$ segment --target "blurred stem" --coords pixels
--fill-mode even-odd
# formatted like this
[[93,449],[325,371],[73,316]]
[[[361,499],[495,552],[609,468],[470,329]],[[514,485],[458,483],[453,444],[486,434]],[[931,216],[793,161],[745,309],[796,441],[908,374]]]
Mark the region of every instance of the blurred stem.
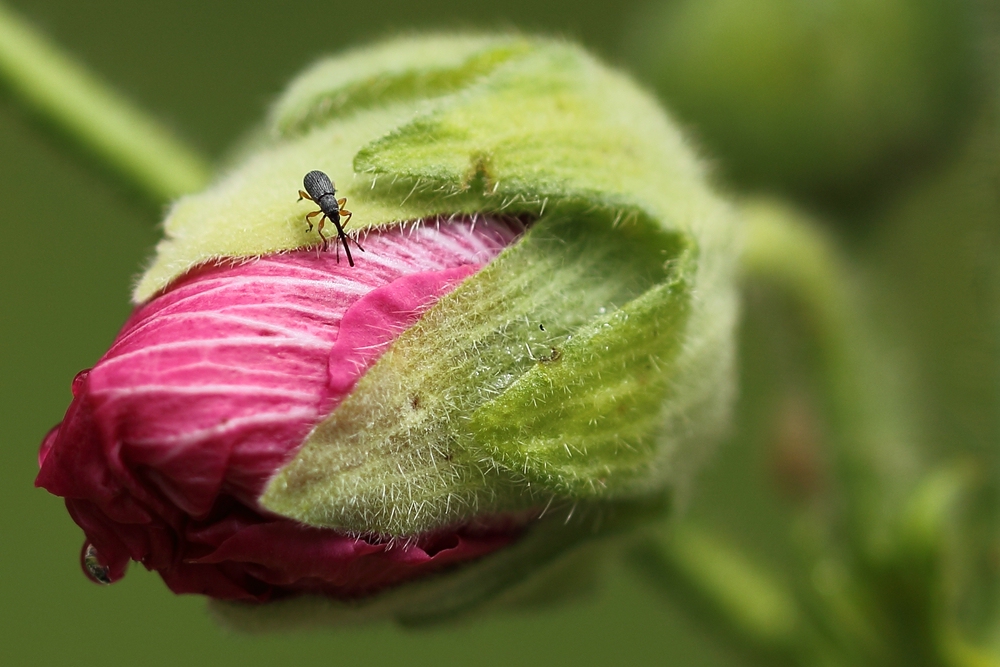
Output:
[[58,130],[75,140],[93,156],[156,204],[163,204],[182,194],[200,189],[207,181],[210,171],[206,160],[183,144],[160,124],[96,77],[4,5],[0,3],[0,79],[24,106],[41,116]]
[[674,526],[670,541],[644,543],[630,553],[630,564],[688,616],[753,664],[784,667],[823,667],[864,665],[868,667],[1000,667],[997,657],[967,642],[955,618],[952,592],[957,508],[974,484],[975,475],[968,465],[924,466],[911,440],[891,378],[895,369],[874,353],[849,268],[820,228],[782,206],[760,202],[744,207],[745,252],[742,258],[744,282],[790,302],[794,308],[768,324],[776,328],[788,326],[808,341],[808,356],[799,360],[816,380],[828,431],[823,439],[834,468],[832,489],[818,488],[800,510],[801,572],[779,579],[754,564],[738,550],[691,520]]
[[837,479],[843,487],[847,526],[854,546],[865,551],[880,548],[917,481],[921,467],[901,411],[895,367],[874,350],[855,296],[852,272],[843,264],[833,244],[818,227],[778,205],[759,203],[744,206],[746,243],[742,263],[745,282],[761,284],[793,299],[812,344],[829,430],[830,451]]
[[[964,467],[922,465],[901,410],[900,387],[892,384],[898,370],[874,352],[849,270],[820,228],[779,205],[759,203],[744,207],[746,244],[743,259],[744,279],[791,298],[812,345],[815,368],[829,428],[828,449],[836,482],[832,497],[825,498],[828,513],[805,509],[803,519],[819,528],[806,567],[814,581],[797,587],[799,599],[840,655],[861,654],[863,664],[912,667],[984,665],[991,659],[962,643],[955,628],[949,597],[952,531],[959,501],[971,487],[972,479]],[[833,575],[822,582],[815,577],[824,567]]]
[[[824,514],[804,506],[804,524],[815,523],[817,530],[808,531],[816,538],[804,555],[806,571],[833,573],[824,582],[804,580],[799,594],[826,634],[844,652],[860,649],[867,665],[939,665],[934,622],[940,616],[938,535],[928,537],[919,556],[900,544],[902,521],[920,478],[916,452],[904,435],[894,410],[899,407],[885,378],[894,374],[870,349],[850,272],[821,228],[780,205],[758,202],[744,206],[746,242],[742,265],[744,281],[790,300],[794,305],[795,328],[809,341],[811,375],[816,378],[827,432],[825,451],[832,466],[834,485]],[[924,565],[917,571],[911,566],[914,557]],[[774,328],[791,325],[775,321]]]
[[778,582],[716,536],[688,521],[676,526],[667,544],[649,540],[640,544],[629,553],[629,564],[659,592],[681,608],[685,615],[695,621],[716,640],[755,664],[770,667],[799,667],[838,664],[829,659],[821,659],[817,634],[805,624],[805,617],[788,591]]

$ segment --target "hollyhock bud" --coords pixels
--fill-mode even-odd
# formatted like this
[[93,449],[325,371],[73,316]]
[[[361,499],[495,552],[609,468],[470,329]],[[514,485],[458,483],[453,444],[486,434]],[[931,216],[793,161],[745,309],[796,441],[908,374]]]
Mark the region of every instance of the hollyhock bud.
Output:
[[[674,128],[646,95],[569,44],[507,36],[422,38],[395,41],[321,62],[291,84],[252,151],[208,190],[175,203],[153,262],[135,289],[136,310],[106,355],[74,381],[74,399],[63,421],[43,441],[37,484],[65,498],[69,511],[86,534],[83,567],[96,581],[115,582],[132,559],[159,573],[174,592],[208,594],[222,612],[246,625],[305,608],[365,617],[429,620],[471,609],[531,583],[576,546],[661,515],[711,440],[725,427],[731,392],[734,239],[730,210],[707,189],[702,170]],[[303,175],[315,168],[330,174],[354,215],[347,229],[363,246],[351,267],[302,220],[316,205],[295,200]]]
[[778,190],[833,206],[856,205],[871,201],[920,166],[948,154],[975,111],[977,61],[975,4],[941,0],[818,0],[682,0],[678,2],[645,4],[636,15],[634,32],[627,41],[635,65],[684,122],[720,159],[723,171],[740,187],[769,191]]

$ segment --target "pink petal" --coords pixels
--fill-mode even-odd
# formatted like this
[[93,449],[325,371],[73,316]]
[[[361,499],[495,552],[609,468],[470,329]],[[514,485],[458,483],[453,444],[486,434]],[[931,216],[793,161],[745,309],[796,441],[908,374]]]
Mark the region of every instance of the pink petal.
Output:
[[312,428],[335,408],[396,337],[437,300],[493,258],[522,231],[517,222],[460,222],[385,230],[369,235],[354,268],[336,261],[334,251],[302,250],[235,264],[220,262],[195,269],[133,313],[107,354],[88,372],[74,380],[74,399],[62,424],[46,436],[39,455],[40,471],[35,484],[66,498],[69,510],[116,577],[131,558],[160,571],[173,590],[240,599],[266,599],[278,587],[356,592],[412,574],[411,570],[457,558],[475,557],[497,546],[499,537],[455,537],[432,557],[415,545],[394,549],[264,516],[255,502],[270,477],[294,455]]

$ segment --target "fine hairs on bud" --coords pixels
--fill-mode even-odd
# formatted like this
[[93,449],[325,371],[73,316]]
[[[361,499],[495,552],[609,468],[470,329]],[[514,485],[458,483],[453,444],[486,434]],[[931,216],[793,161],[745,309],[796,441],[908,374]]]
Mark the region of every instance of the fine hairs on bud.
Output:
[[[167,507],[156,506],[157,527],[172,536],[170,550],[128,553],[115,537],[95,547],[122,568],[130,557],[158,570],[172,590],[254,602],[311,595],[352,599],[353,615],[432,619],[484,604],[554,563],[578,545],[630,529],[666,512],[724,425],[731,404],[736,244],[732,210],[708,187],[702,166],[656,102],[624,77],[567,42],[503,35],[422,37],[390,41],[319,62],[292,83],[274,107],[265,139],[208,189],[176,201],[164,222],[165,236],[133,295],[144,330],[186,334],[158,311],[193,289],[221,298],[223,284],[259,270],[255,290],[287,288],[271,301],[238,290],[239,309],[277,318],[268,332],[304,317],[297,354],[286,354],[274,336],[246,335],[259,366],[243,367],[248,355],[226,357],[241,373],[217,383],[210,375],[226,368],[207,359],[177,369],[168,358],[154,365],[172,392],[170,401],[113,403],[107,427],[173,433],[202,413],[179,398],[209,386],[223,413],[256,410],[237,377],[283,377],[291,386],[267,393],[276,401],[301,401],[310,415],[278,433],[221,427],[222,436],[175,453],[160,436],[129,441],[129,455],[150,463],[155,495],[130,486],[136,506],[148,513],[156,496],[171,499]],[[350,234],[365,244],[351,267],[329,258],[303,219],[316,208],[295,200],[304,173],[323,172],[323,212],[350,201]],[[101,360],[66,423],[103,447],[79,410],[106,387],[108,360]],[[94,494],[74,487],[51,456],[43,472],[53,491],[92,504]],[[226,327],[246,324],[224,302],[213,301],[219,350],[231,343]],[[198,524],[202,517],[223,521],[232,534]],[[199,539],[222,535],[207,557]],[[145,339],[128,329],[128,346]],[[160,340],[140,353],[159,355]],[[313,385],[297,386],[307,369]]]

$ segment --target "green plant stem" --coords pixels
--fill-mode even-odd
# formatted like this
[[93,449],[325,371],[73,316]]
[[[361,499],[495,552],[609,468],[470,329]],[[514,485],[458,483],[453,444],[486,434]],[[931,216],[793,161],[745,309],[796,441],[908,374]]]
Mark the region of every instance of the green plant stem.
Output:
[[[825,454],[832,467],[833,486],[825,502],[835,510],[822,515],[806,510],[804,521],[818,524],[814,535],[819,541],[804,558],[806,571],[814,567],[813,562],[840,562],[841,587],[833,598],[807,583],[799,593],[827,632],[842,648],[866,647],[868,664],[941,665],[935,639],[940,584],[939,533],[920,545],[925,550],[918,556],[902,545],[906,510],[920,482],[921,467],[900,415],[900,403],[889,380],[896,369],[875,354],[859,308],[853,276],[819,226],[778,205],[757,203],[745,206],[746,244],[743,259],[744,283],[762,288],[794,304],[795,328],[809,341],[811,374],[817,379],[821,411],[826,428]],[[858,613],[865,622],[845,627],[844,619]],[[917,571],[906,560],[914,556],[928,565]],[[874,628],[874,636],[858,635],[857,628]],[[852,612],[845,617],[835,609],[836,604]]]
[[688,618],[695,621],[718,642],[753,664],[769,667],[811,667],[836,664],[790,591],[773,576],[745,558],[739,551],[703,527],[687,521],[675,526],[668,541],[650,539],[635,546],[627,555],[629,565],[658,592],[678,606]]
[[[939,523],[932,520],[946,504],[935,492],[909,512],[915,490],[921,486],[916,457],[892,417],[894,404],[871,376],[880,370],[867,360],[868,343],[850,283],[851,272],[841,263],[834,246],[817,227],[782,206],[760,203],[744,207],[745,252],[742,258],[743,281],[791,301],[811,351],[807,363],[813,366],[829,431],[828,452],[836,482],[831,514],[804,512],[803,520],[816,525],[813,553],[803,554],[806,576],[795,579],[792,589],[705,529],[688,522],[676,525],[671,539],[660,547],[647,545],[632,553],[632,564],[689,615],[756,664],[792,667],[863,664],[881,667],[946,665],[939,642],[941,610],[936,604],[941,569]],[[841,573],[819,586],[813,574],[821,562]]]
[[159,123],[100,80],[7,7],[0,3],[0,78],[24,106],[41,116],[63,133],[78,141],[81,146],[155,203],[162,204],[182,194],[200,189],[207,181],[210,171],[205,160],[183,144]]
[[875,354],[852,279],[853,275],[819,227],[778,205],[757,204],[744,207],[746,244],[743,260],[744,281],[762,285],[793,300],[813,346],[815,366],[829,429],[827,447],[836,481],[828,506],[840,509],[830,515],[814,513],[804,519],[826,525],[806,569],[814,569],[817,562],[842,560],[843,583],[832,598],[809,584],[797,593],[843,656],[859,648],[867,665],[986,665],[992,659],[960,641],[948,602],[951,526],[959,501],[970,488],[970,475],[960,467],[928,467],[913,444],[898,393],[901,388],[890,381],[897,369]]
[[900,387],[893,384],[896,368],[876,351],[864,325],[852,273],[838,255],[834,245],[819,227],[778,205],[760,203],[744,206],[746,243],[742,261],[744,283],[760,285],[790,298],[796,305],[815,352],[815,365],[830,433],[829,448],[838,481],[843,486],[847,525],[856,546],[868,549],[898,517],[898,511],[915,486],[920,473],[920,462],[902,414],[902,402],[897,394]]

